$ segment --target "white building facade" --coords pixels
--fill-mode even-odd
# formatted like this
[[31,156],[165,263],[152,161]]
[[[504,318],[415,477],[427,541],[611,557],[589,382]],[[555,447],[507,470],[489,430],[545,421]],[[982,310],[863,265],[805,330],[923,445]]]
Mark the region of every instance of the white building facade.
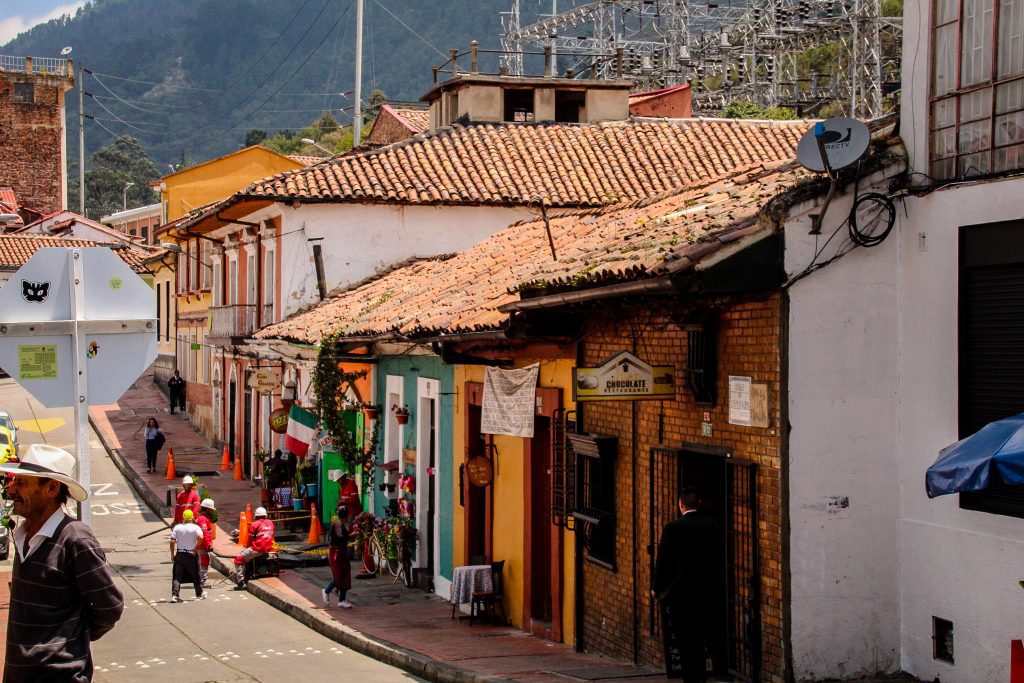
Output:
[[[1024,0],[935,0],[904,4],[904,64],[900,135],[906,144],[912,192],[893,198],[898,212],[891,235],[874,249],[858,248],[789,287],[788,386],[792,659],[795,679],[848,678],[905,671],[925,680],[941,679],[945,683],[1009,680],[1011,641],[1024,635],[1024,487],[999,485],[981,494],[926,497],[924,475],[942,448],[972,434],[988,422],[1024,411],[1024,233]],[[791,277],[802,272],[850,208],[849,196],[831,206],[822,237],[808,236],[809,220],[793,218],[786,227],[786,268]],[[859,190],[887,191],[887,184],[867,182]],[[828,245],[818,262],[833,256],[837,245]]]

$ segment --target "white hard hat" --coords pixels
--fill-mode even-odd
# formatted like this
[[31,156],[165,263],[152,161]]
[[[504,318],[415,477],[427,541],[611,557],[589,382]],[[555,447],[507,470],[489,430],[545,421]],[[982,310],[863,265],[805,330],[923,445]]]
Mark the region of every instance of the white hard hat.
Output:
[[194,484],[194,481],[192,477],[193,476],[187,475],[183,478],[182,483],[182,485],[185,485]]
[[201,508],[208,508],[215,509],[215,504],[213,499],[205,498],[207,499],[203,499],[200,505]]
[[257,507],[254,511],[254,517],[267,517],[267,510],[263,507]]

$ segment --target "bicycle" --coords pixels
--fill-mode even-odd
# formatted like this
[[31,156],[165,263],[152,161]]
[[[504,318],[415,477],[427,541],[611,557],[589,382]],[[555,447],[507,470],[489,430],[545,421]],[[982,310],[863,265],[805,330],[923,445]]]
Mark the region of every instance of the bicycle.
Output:
[[397,553],[397,549],[391,551],[390,553],[386,551],[388,544],[383,531],[376,529],[370,539],[370,556],[374,566],[374,572],[383,575],[385,568],[395,577],[395,583],[399,580],[404,571],[402,564],[399,560]]

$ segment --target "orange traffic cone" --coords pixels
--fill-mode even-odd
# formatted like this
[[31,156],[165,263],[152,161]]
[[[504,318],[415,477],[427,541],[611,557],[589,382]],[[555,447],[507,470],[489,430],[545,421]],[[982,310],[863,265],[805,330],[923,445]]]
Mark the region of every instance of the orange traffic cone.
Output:
[[220,471],[229,471],[232,469],[228,447],[225,445],[223,449],[222,461],[220,467]]
[[321,542],[322,528],[319,520],[315,503],[311,503],[311,524],[309,533],[307,539],[307,544],[318,544]]
[[247,502],[245,511],[245,515],[247,522],[251,524],[253,520],[253,510],[251,504]]
[[173,447],[168,449],[167,461],[166,480],[176,480],[177,478],[175,467],[174,458]]
[[241,455],[237,455],[235,459],[233,480],[238,481],[244,480],[244,476],[243,469],[242,459]]
[[238,541],[238,545],[244,548],[248,546],[249,540],[248,522],[244,512],[240,512],[240,521]]

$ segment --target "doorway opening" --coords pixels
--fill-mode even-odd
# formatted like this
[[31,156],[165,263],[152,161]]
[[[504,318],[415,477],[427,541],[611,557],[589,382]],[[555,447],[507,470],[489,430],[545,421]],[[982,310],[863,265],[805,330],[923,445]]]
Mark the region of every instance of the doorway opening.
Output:
[[481,430],[483,384],[475,382],[466,382],[467,408],[464,428],[465,442],[465,451],[464,460],[461,466],[462,502],[464,510],[464,552],[463,563],[468,564],[485,564],[492,561],[491,531],[491,486],[477,486],[470,480],[468,465],[476,456],[488,457],[492,454],[488,438]]
[[[761,656],[759,571],[757,535],[756,464],[728,457],[728,452],[696,446],[688,446],[682,449],[655,447],[651,449],[650,503],[650,561],[653,568],[654,554],[664,526],[678,516],[678,492],[687,487],[695,488],[701,496],[701,512],[715,518],[721,531],[719,551],[716,558],[708,558],[718,579],[712,587],[714,608],[708,645],[716,674],[733,676],[745,681],[759,680]],[[652,638],[661,641],[663,636],[658,610],[650,609],[649,614],[649,631]]]

